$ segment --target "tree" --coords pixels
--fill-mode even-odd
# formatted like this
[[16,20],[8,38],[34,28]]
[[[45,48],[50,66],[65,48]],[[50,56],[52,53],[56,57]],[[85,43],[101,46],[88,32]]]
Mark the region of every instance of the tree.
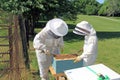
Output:
[[[68,18],[73,19],[73,17],[75,18],[76,13],[76,9],[74,7],[74,0],[73,1],[71,0],[0,0],[0,8],[1,8],[6,11],[10,12],[19,16],[19,18],[20,30],[23,43],[23,49],[24,47],[23,51],[25,55],[23,56],[26,56],[27,52],[27,45],[29,48],[29,35],[34,35],[34,30],[36,22],[37,21],[40,19],[41,20],[47,20],[52,18],[57,17],[63,18],[64,17]],[[21,32],[24,31],[24,34]],[[27,39],[27,44],[26,42]],[[27,56],[26,58],[28,58]]]
[[84,14],[93,15],[97,14],[97,13],[100,8],[100,4],[95,0],[74,0],[75,4],[73,5],[75,5],[78,12],[79,13]]
[[4,10],[17,14],[22,14],[26,21],[27,26],[30,26],[26,28],[29,30],[26,30],[30,32],[28,33],[33,35],[34,33],[35,22],[40,19],[41,20],[47,20],[55,17],[59,17],[64,18],[62,17],[67,17],[73,19],[71,18],[75,18],[76,12],[76,10],[74,6],[74,0],[1,0],[0,3],[0,7]]
[[105,0],[104,4],[103,5],[99,11],[99,15],[103,15],[112,16],[120,16],[120,5],[119,0]]
[[103,5],[102,3],[102,5],[99,11],[98,10],[98,15],[102,15],[103,16],[107,15],[107,10],[106,12],[107,5],[108,5],[106,1],[105,1]]
[[120,0],[108,0],[108,4],[109,2],[107,9],[107,15],[110,16],[114,16],[118,14],[120,14],[120,3],[119,2]]
[[97,2],[93,0],[87,4],[85,8],[85,10],[86,14],[91,15],[97,15],[100,8],[100,4]]

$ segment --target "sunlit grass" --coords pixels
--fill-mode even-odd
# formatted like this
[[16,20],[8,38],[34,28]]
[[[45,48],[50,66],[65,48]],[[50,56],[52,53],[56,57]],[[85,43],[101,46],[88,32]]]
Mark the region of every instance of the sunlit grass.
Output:
[[[104,64],[112,69],[117,72],[120,73],[120,63],[119,59],[120,55],[120,49],[119,45],[120,39],[120,22],[116,21],[108,20],[110,19],[103,18],[99,16],[92,16],[82,15],[78,15],[78,19],[75,21],[66,21],[69,26],[69,33],[64,37],[64,41],[65,45],[64,46],[64,52],[63,50],[62,54],[70,54],[77,53],[77,51],[79,51],[82,47],[84,43],[84,38],[83,36],[79,36],[72,33],[74,32],[72,32],[74,28],[77,23],[83,20],[85,20],[92,24],[96,31],[97,31],[98,41],[98,54],[97,59],[95,64],[101,63]],[[36,58],[33,57],[36,57],[34,50],[30,56],[32,56],[32,58],[30,58],[32,66],[35,66],[31,68],[36,68],[34,69],[38,70],[36,66],[37,66],[37,63],[33,61],[36,61]],[[39,29],[35,29],[36,33],[37,33],[41,30]],[[111,18],[113,19],[120,20],[120,18]],[[30,43],[32,47],[32,40]],[[82,52],[78,53],[78,54],[82,54],[80,53]],[[109,18],[108,16],[107,18]]]
[[[73,21],[66,21],[69,26],[69,32],[64,38],[64,50],[62,54],[70,54],[77,53],[77,51],[79,51],[82,47],[84,43],[84,38],[83,36],[79,36],[72,33],[74,32],[72,32],[74,28],[77,23],[83,20],[85,20],[92,24],[96,31],[97,31],[98,41],[98,56],[96,62],[96,64],[101,63],[102,63],[109,67],[115,71],[119,73],[120,73],[120,59],[119,61],[120,53],[120,49],[119,45],[120,39],[120,21],[119,23],[120,18],[118,17],[119,18],[107,17],[107,18],[108,19],[99,16],[92,16],[82,15],[78,15],[78,16],[77,20]],[[33,79],[31,80],[38,80],[40,79],[38,69],[38,65],[36,56],[35,52],[33,48],[33,37],[29,43],[30,43],[29,57],[30,59],[30,68],[32,75]],[[41,30],[40,28],[36,28],[35,31],[37,33]],[[5,35],[7,34],[3,31],[1,32],[0,33],[1,35]],[[110,20],[111,19],[113,19],[118,20],[116,21]],[[54,80],[52,76],[50,75],[51,76],[51,80]],[[2,68],[5,66],[0,66]],[[78,53],[78,54],[82,54],[80,53],[82,52]],[[31,74],[30,77],[31,79]],[[27,72],[26,74],[28,74]],[[108,18],[111,18],[109,19]]]

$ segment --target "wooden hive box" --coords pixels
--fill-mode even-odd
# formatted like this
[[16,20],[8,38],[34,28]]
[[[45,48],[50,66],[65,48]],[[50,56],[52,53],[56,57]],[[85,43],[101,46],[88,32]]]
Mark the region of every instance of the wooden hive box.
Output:
[[56,73],[62,73],[66,70],[69,70],[70,69],[83,67],[83,61],[82,61],[75,63],[74,64],[74,59],[79,55],[76,54],[57,54],[59,55],[54,55],[53,62],[52,61],[52,66]]

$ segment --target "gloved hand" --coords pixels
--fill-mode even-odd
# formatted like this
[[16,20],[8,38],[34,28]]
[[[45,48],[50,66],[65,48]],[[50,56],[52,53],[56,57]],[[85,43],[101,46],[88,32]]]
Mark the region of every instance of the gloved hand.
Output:
[[44,53],[48,55],[50,55],[50,51],[45,49],[44,48]]
[[74,63],[78,62],[83,59],[79,56],[77,56],[74,61]]

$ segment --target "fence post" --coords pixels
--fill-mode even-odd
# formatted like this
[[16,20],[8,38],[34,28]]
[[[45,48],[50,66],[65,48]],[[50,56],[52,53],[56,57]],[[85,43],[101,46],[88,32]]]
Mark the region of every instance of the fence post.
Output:
[[27,44],[27,38],[26,40],[27,36],[26,38],[26,32],[25,23],[23,19],[22,15],[19,15],[18,17],[20,29],[20,33],[22,41],[23,49],[23,53],[25,61],[26,68],[29,69],[30,68],[29,63],[29,58]]

